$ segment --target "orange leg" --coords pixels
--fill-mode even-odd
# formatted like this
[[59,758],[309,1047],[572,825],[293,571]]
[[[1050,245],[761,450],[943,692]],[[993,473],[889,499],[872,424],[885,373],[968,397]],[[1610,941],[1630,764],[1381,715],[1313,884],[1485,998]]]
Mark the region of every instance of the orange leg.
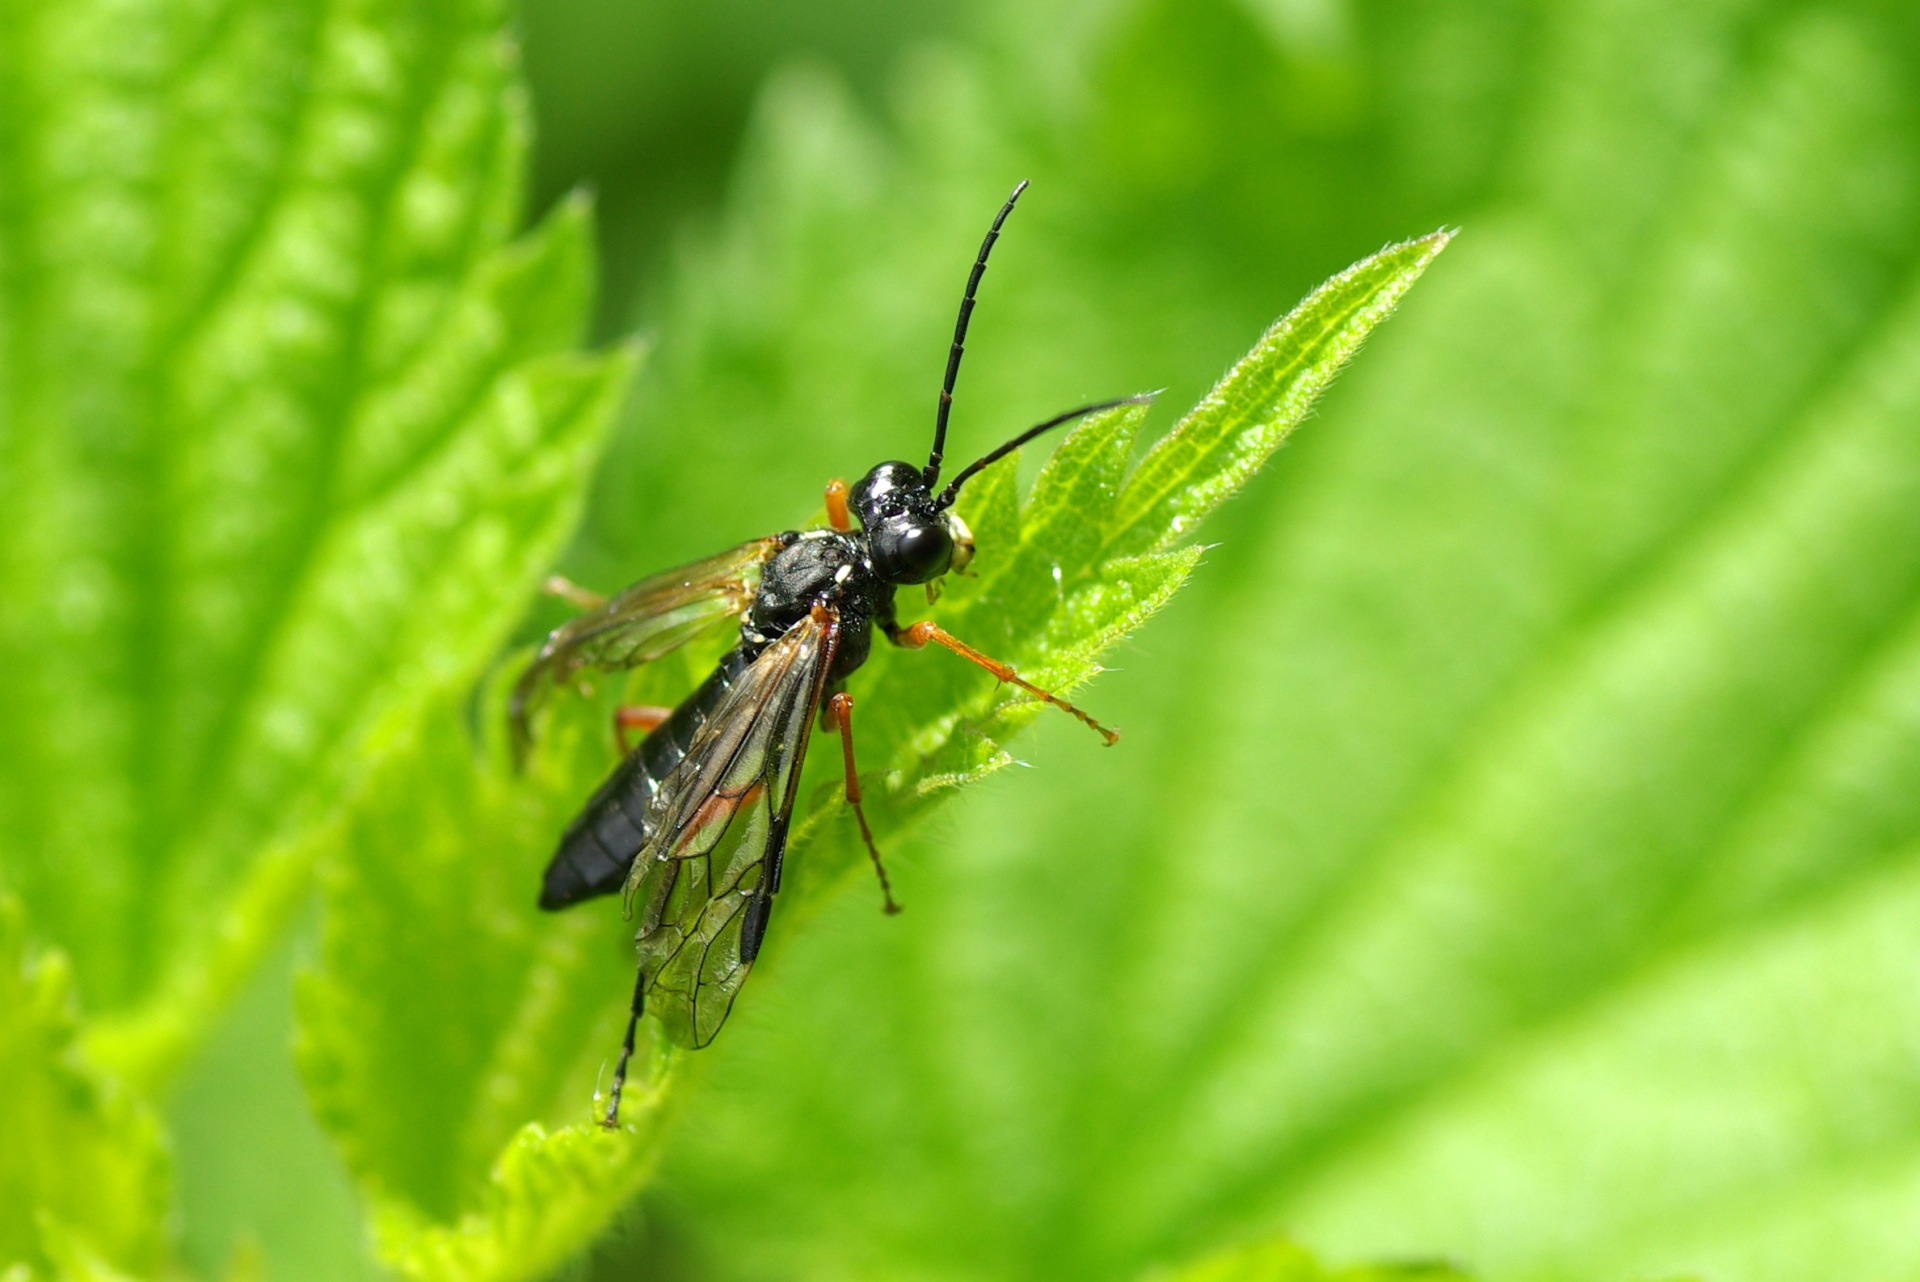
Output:
[[833,479],[826,487],[824,497],[828,520],[831,527],[837,531],[845,532],[851,529],[851,519],[847,503],[848,487],[842,479]]
[[614,733],[623,756],[632,754],[633,746],[628,737],[631,732],[638,732],[643,738],[671,715],[672,708],[649,705],[623,705],[616,708],[614,714]]
[[563,576],[553,575],[544,582],[542,589],[546,594],[558,597],[581,611],[597,609],[605,605],[608,598],[581,587]]
[[893,898],[888,877],[864,812],[856,765],[851,721],[853,701],[844,691],[831,696],[826,709],[826,720],[829,728],[837,730],[841,737],[845,775],[845,795],[856,816],[858,825],[883,891],[884,911],[889,914],[899,913],[901,907]]
[[1083,711],[1060,697],[1021,678],[1012,667],[991,658],[954,637],[930,621],[923,621],[902,629],[894,629],[888,635],[895,644],[911,649],[920,649],[930,642],[940,645],[993,674],[1001,682],[1011,684],[1068,713],[1101,735],[1109,747],[1118,741],[1119,733],[1100,724]]

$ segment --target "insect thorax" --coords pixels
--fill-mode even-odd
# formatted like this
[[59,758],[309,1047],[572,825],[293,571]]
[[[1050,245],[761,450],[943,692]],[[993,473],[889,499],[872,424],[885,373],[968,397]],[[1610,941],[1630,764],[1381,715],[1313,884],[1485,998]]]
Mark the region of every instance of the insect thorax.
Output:
[[743,644],[757,653],[807,616],[817,602],[837,608],[841,622],[839,649],[831,677],[842,678],[862,664],[870,651],[872,621],[889,611],[895,589],[872,572],[863,534],[811,529],[788,536],[792,539],[765,564],[754,603],[741,624]]

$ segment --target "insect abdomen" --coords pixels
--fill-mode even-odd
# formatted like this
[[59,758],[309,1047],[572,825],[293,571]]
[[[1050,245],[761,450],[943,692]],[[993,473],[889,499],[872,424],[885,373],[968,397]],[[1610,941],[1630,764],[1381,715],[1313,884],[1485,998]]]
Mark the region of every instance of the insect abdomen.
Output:
[[696,736],[751,660],[737,647],[607,778],[565,832],[545,872],[538,906],[552,911],[619,890],[624,885],[634,858],[650,837],[647,817],[658,789],[684,759]]

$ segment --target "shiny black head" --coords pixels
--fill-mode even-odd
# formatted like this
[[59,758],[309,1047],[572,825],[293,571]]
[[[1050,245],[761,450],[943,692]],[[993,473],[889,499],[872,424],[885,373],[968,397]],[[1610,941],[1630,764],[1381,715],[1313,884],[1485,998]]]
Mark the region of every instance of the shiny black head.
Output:
[[871,561],[876,572],[894,584],[928,583],[948,571],[963,572],[974,551],[971,538],[960,518],[950,510],[962,485],[980,471],[1039,435],[1093,413],[1146,401],[1149,397],[1132,397],[1081,406],[1037,424],[961,470],[944,488],[935,493],[943,462],[949,413],[977,291],[994,244],[1027,183],[1019,182],[993,221],[977,255],[964,292],[937,407],[934,441],[925,470],[897,460],[875,466],[849,493],[849,506],[868,535]]
[[909,462],[891,461],[877,465],[850,490],[849,507],[868,536],[871,561],[876,574],[895,584],[925,583],[955,568],[956,552],[962,549],[970,555],[971,547],[955,517],[938,507],[921,470]]

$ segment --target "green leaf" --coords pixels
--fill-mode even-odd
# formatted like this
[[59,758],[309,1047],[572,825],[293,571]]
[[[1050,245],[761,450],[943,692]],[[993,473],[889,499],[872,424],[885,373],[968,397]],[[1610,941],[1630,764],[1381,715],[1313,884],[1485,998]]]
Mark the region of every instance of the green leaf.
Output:
[[11,1279],[17,1266],[26,1278],[80,1278],[151,1274],[162,1261],[169,1165],[160,1128],[151,1111],[90,1064],[78,1044],[72,970],[58,953],[34,950],[27,942],[24,917],[16,900],[0,894],[0,1093],[0,1205],[0,1273]]
[[[601,1234],[651,1171],[660,1141],[653,1133],[637,1136],[630,1130],[612,1136],[589,1124],[577,1124],[554,1133],[531,1123],[516,1134],[491,1171],[477,1204],[454,1224],[424,1223],[404,1210],[383,1207],[375,1229],[388,1262],[402,1276],[425,1278],[536,1278],[545,1276]],[[637,1090],[632,1098],[634,1111],[653,1111],[659,1104]],[[660,1123],[651,1116],[643,1124],[651,1133]]]
[[1284,1241],[1267,1241],[1221,1251],[1175,1269],[1156,1270],[1148,1275],[1148,1282],[1469,1282],[1468,1276],[1445,1263],[1417,1261],[1338,1267],[1327,1267],[1298,1245]]
[[[1920,754],[1916,409],[1920,407],[1920,22],[1904,8],[1747,3],[1324,7],[1318,40],[1293,6],[1156,2],[1102,5],[1084,40],[1012,15],[979,53],[918,61],[884,134],[823,89],[773,91],[719,250],[688,262],[666,317],[654,421],[721,408],[777,476],[911,451],[927,416],[953,290],[1005,175],[1035,178],[981,293],[955,427],[979,449],[1059,404],[1221,366],[1235,352],[1217,334],[1257,290],[1297,290],[1396,223],[1470,230],[1246,500],[1216,514],[1194,586],[1087,700],[1127,732],[1111,753],[1048,717],[1011,771],[888,852],[906,915],[884,922],[861,893],[827,905],[766,975],[715,1055],[714,1080],[649,1204],[657,1231],[707,1277],[1114,1277],[1283,1230],[1331,1259],[1450,1258],[1515,1282],[1685,1275],[1753,1282],[1920,1272],[1914,921]],[[719,504],[695,473],[699,450],[656,435],[620,449],[684,479],[676,522]],[[813,331],[788,351],[752,327],[745,281],[767,281],[765,331],[804,315]],[[593,520],[641,545],[677,534],[611,508]],[[1025,87],[1035,67],[1073,69],[1054,98]],[[911,263],[944,254],[953,282],[922,281]],[[849,378],[853,347],[871,348],[873,373]]]
[[1359,262],[1328,281],[1272,329],[1184,421],[1150,451],[1130,478],[1104,533],[1107,545],[1121,550],[1154,547],[1185,534],[1244,483],[1300,423],[1316,399],[1377,323],[1390,313],[1424,267],[1450,241],[1448,233],[1436,233]]
[[625,382],[629,359],[569,356],[590,300],[590,231],[583,204],[570,201],[517,246],[526,115],[499,0],[248,0],[220,5],[78,0],[0,10],[0,171],[0,507],[9,517],[0,552],[0,877],[24,901],[35,931],[71,958],[97,1056],[141,1081],[164,1077],[280,926],[306,886],[314,822],[363,764],[370,736],[414,719],[431,691],[471,679],[512,625],[525,587],[570,528],[579,483]]
[[556,919],[533,910],[543,856],[577,800],[562,785],[583,776],[583,755],[600,756],[603,737],[580,725],[545,742],[533,780],[515,774],[497,734],[487,754],[474,749],[457,709],[447,704],[377,773],[331,840],[324,882],[328,910],[322,968],[299,985],[300,1063],[317,1115],[335,1137],[370,1204],[377,1247],[388,1264],[409,1278],[537,1278],[579,1250],[627,1201],[652,1164],[670,1057],[643,1054],[623,1105],[624,1129],[607,1133],[593,1123],[596,1082],[625,1018],[620,995],[632,952],[616,904],[604,902]]
[[[659,1155],[661,1114],[674,1092],[673,1053],[658,1044],[644,1049],[615,1134],[594,1125],[595,1086],[617,1045],[634,963],[630,928],[609,899],[551,917],[533,909],[540,870],[562,828],[611,766],[606,700],[563,700],[543,727],[531,777],[513,772],[501,742],[504,706],[497,686],[482,699],[480,746],[450,707],[377,775],[328,844],[323,966],[301,989],[302,1066],[315,1106],[371,1201],[380,1253],[398,1272],[421,1279],[507,1279],[540,1276],[594,1239],[651,1171]],[[1137,405],[1086,419],[1047,461],[1023,507],[1011,458],[962,495],[981,540],[977,576],[951,585],[937,616],[1043,681],[1067,689],[1097,672],[1098,658],[1161,607],[1195,567],[1198,548],[1111,557],[1100,536],[1123,494],[1134,433],[1146,411]],[[893,840],[940,795],[1007,762],[1004,743],[1040,706],[948,655],[874,659],[875,678],[860,681],[857,743],[874,773],[868,804],[881,840]],[[838,792],[836,753],[815,753],[811,798],[789,849],[792,873],[761,970],[776,970],[780,943],[863,855]],[[1314,368],[1285,343],[1266,343],[1237,376],[1258,381],[1269,363],[1303,372],[1266,382],[1221,424],[1220,440],[1239,440],[1272,417]],[[649,703],[677,699],[695,684],[699,656],[681,655],[643,671],[628,693]],[[1402,292],[1443,242],[1386,251],[1394,270],[1373,274],[1375,293]],[[1213,477],[1232,464],[1193,453],[1189,474]],[[758,973],[738,1008],[751,1009]]]

